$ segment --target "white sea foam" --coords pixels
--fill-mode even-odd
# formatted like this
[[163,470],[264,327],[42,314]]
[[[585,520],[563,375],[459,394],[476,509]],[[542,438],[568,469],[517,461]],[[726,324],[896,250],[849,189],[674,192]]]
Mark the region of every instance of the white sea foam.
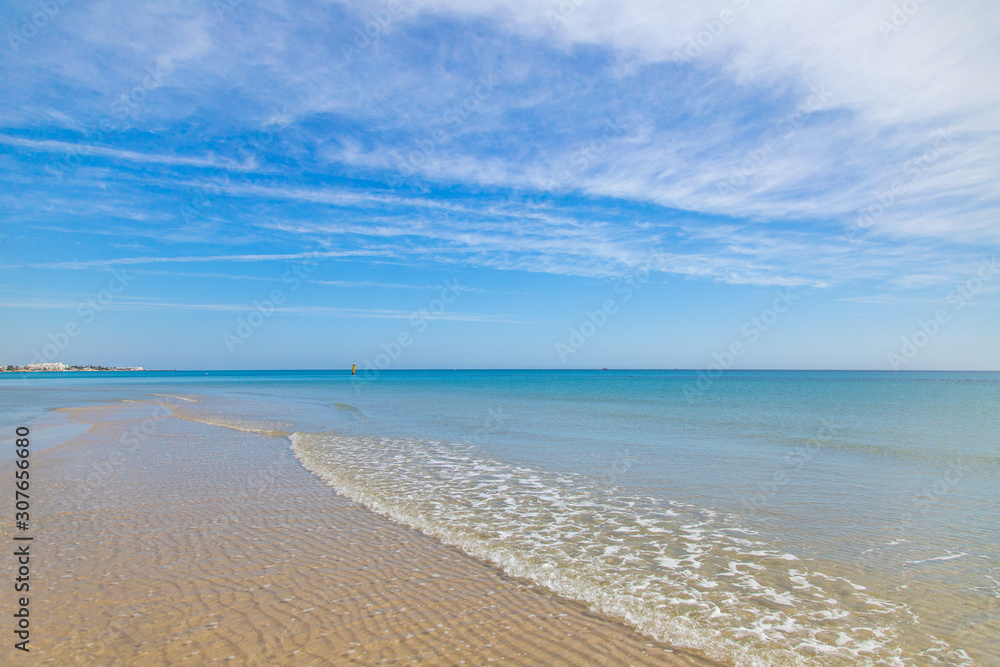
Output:
[[931,558],[920,560],[912,560],[906,561],[906,564],[920,564],[938,561],[948,561],[964,557],[970,554],[963,552],[956,554],[950,554]]
[[809,664],[821,655],[824,664],[884,663],[903,664],[894,621],[907,612],[901,606],[864,593],[864,586],[812,569],[811,563],[754,538],[731,517],[687,504],[640,496],[619,495],[576,474],[556,474],[488,459],[472,446],[432,441],[294,433],[291,448],[302,463],[342,494],[383,514],[562,595],[588,603],[594,610],[623,620],[652,637],[742,665]]
[[182,419],[243,432],[269,436],[286,437],[292,435],[289,431],[281,429],[288,426],[283,422],[253,420],[225,417],[195,415],[174,409],[175,415]]
[[198,402],[197,398],[188,397],[176,395],[160,393],[149,394],[154,396],[171,398],[187,402]]

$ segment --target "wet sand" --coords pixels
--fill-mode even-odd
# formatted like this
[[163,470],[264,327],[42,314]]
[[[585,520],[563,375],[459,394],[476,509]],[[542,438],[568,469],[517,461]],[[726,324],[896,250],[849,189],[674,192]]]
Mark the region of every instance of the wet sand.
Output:
[[[32,505],[31,660],[58,665],[138,665],[230,663],[240,665],[406,664],[446,665],[502,663],[532,665],[709,665],[713,663],[646,638],[627,627],[503,573],[429,537],[402,527],[340,496],[297,462],[286,438],[242,433],[167,416],[163,406],[133,405],[128,407],[65,410],[63,414],[93,427],[63,444],[31,454]],[[9,461],[0,468],[0,494],[12,498],[13,466]],[[4,581],[13,578],[12,558],[2,559]],[[11,525],[6,524],[3,539],[10,545]],[[0,655],[14,654],[10,641]]]

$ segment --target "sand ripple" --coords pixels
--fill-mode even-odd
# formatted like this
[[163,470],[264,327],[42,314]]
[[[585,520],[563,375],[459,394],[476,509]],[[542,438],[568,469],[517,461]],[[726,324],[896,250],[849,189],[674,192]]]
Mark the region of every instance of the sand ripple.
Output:
[[[230,663],[240,665],[414,664],[442,665],[504,663],[533,665],[632,664],[710,664],[647,639],[582,607],[508,576],[426,536],[396,524],[338,496],[294,460],[285,439],[222,429],[166,416],[120,419],[112,409],[79,413],[80,420],[97,424],[87,433],[35,456],[32,468],[39,492],[34,511],[38,560],[33,587],[34,661],[62,665],[138,665]],[[0,491],[7,494],[11,476],[8,463],[1,471]]]

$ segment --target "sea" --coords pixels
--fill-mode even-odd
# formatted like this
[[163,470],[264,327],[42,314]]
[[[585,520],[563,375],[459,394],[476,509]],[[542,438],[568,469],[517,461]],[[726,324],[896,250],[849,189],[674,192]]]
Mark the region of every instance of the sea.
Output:
[[1000,653],[1000,372],[961,372],[700,371],[668,370],[434,370],[351,372],[319,371],[68,372],[0,375],[0,458],[12,454],[15,426],[28,424],[55,445],[80,429],[51,410],[71,406],[163,402],[185,419],[271,437],[275,448],[291,448],[300,462],[339,494],[540,587],[581,603],[657,639],[732,665],[998,665]]

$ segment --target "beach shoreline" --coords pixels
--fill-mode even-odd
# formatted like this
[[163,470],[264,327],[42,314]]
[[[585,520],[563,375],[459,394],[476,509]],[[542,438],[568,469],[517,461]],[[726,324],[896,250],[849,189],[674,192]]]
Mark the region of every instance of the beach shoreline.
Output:
[[[33,525],[36,559],[32,582],[32,652],[36,660],[51,664],[157,664],[227,662],[234,664],[340,664],[348,662],[398,664],[620,664],[707,665],[716,663],[661,643],[546,590],[514,578],[435,539],[395,523],[339,495],[293,457],[287,438],[240,432],[178,418],[164,405],[130,403],[121,407],[65,408],[60,412],[91,428],[63,443],[32,454]],[[11,461],[0,467],[0,486],[5,494],[14,479]]]

